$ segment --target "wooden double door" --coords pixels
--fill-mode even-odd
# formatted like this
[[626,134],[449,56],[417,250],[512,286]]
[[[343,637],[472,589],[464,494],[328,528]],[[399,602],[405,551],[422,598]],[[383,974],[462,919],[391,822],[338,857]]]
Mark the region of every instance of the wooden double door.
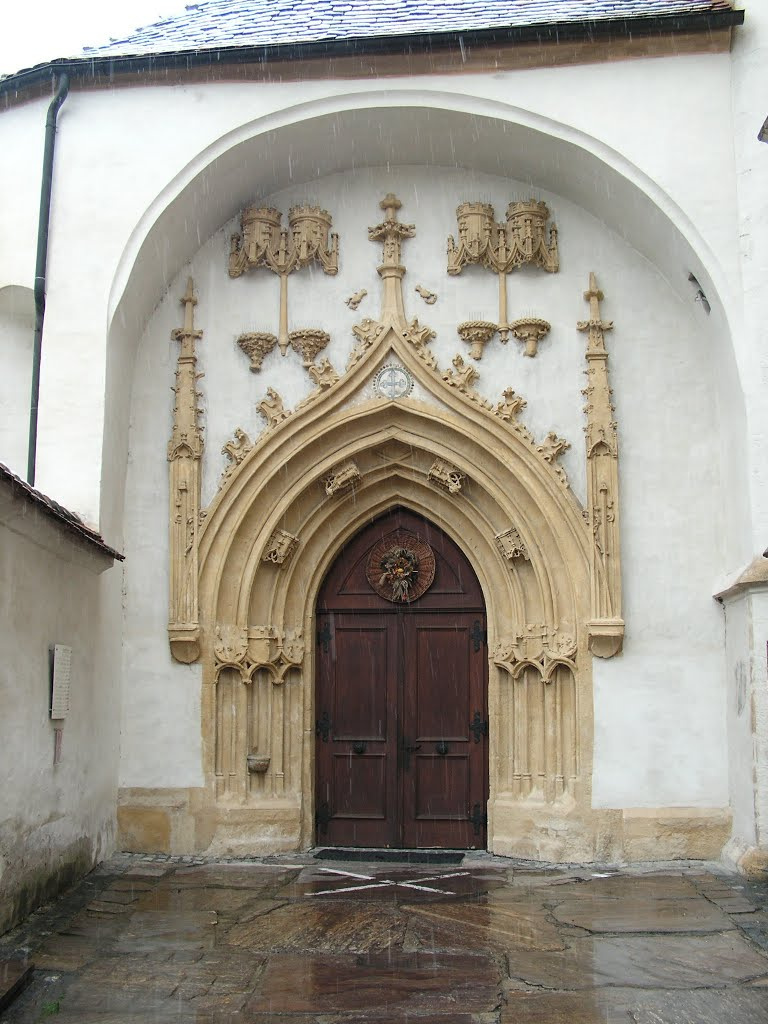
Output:
[[[486,844],[486,810],[488,794],[487,654],[483,600],[477,578],[460,549],[434,525],[406,510],[396,510],[369,526],[353,540],[333,566],[322,589],[317,609],[316,778],[317,843],[325,845],[418,848],[483,848]],[[392,581],[410,574],[412,586],[393,591]],[[421,594],[428,575],[434,576]]]

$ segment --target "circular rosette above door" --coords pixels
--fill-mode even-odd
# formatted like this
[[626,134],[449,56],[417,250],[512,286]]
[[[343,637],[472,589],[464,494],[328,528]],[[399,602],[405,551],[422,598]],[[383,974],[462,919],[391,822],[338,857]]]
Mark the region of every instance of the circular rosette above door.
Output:
[[430,546],[413,533],[400,530],[389,534],[376,544],[371,551],[366,570],[367,580],[374,591],[385,600],[400,604],[409,604],[421,597],[433,583],[435,574],[435,556]]

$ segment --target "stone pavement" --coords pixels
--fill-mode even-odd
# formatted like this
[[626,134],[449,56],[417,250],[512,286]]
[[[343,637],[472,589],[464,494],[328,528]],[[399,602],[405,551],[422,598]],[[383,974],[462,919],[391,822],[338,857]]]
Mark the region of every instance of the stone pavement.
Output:
[[217,1024],[354,1024],[358,1022],[437,1024],[764,1024],[768,1021],[768,888],[692,864],[621,872],[525,866],[474,853],[457,866],[346,863],[298,857],[256,862],[205,862],[184,858],[115,856],[58,901],[0,940],[0,956],[34,960],[33,982],[0,1019],[8,1024],[135,1024],[139,1022]]

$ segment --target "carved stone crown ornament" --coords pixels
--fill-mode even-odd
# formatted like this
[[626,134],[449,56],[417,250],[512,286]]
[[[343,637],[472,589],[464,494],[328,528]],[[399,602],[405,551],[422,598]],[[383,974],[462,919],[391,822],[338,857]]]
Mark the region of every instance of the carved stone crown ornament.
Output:
[[[498,329],[501,342],[506,343],[513,326],[507,320],[507,274],[524,265],[531,265],[552,273],[559,271],[559,259],[556,226],[552,224],[547,238],[547,222],[550,214],[546,203],[533,200],[508,204],[505,223],[496,223],[493,205],[482,202],[464,202],[456,210],[459,240],[457,245],[453,235],[448,237],[447,252],[447,270],[450,275],[459,275],[466,265],[479,265],[497,273],[499,280],[499,318]],[[535,356],[535,348],[528,344],[526,354]]]
[[202,375],[196,372],[197,357],[195,347],[203,332],[194,327],[194,309],[197,303],[191,276],[181,302],[184,307],[184,325],[172,331],[172,338],[180,343],[174,391],[173,430],[168,446],[170,509],[170,577],[168,633],[173,658],[184,663],[192,663],[199,655],[200,631],[198,605],[198,533],[201,517],[201,460],[203,449],[203,432],[198,419],[201,412],[197,404],[201,394],[197,389],[197,382]]
[[618,479],[618,451],[617,430],[608,373],[608,356],[605,345],[605,333],[613,328],[613,323],[601,319],[600,304],[604,296],[597,286],[595,273],[590,273],[589,288],[583,295],[590,308],[589,319],[578,323],[578,330],[587,334],[587,386],[582,392],[586,398],[587,500],[586,518],[592,537],[590,556],[591,578],[591,619],[589,624],[590,650],[599,657],[610,657],[621,652],[625,627],[622,615],[621,565],[620,550]]
[[[317,262],[325,273],[332,276],[338,272],[339,234],[331,233],[332,215],[319,207],[305,206],[292,207],[288,214],[289,228],[282,227],[282,212],[270,207],[254,206],[244,210],[241,216],[241,234],[231,236],[228,272],[231,278],[239,277],[247,270],[265,267],[280,277],[280,319],[277,341],[283,356],[294,339],[288,333],[288,275]],[[294,348],[301,352],[306,364],[306,357],[302,342],[306,340],[298,336]],[[242,338],[259,337],[244,335],[237,342],[243,347]],[[258,369],[252,357],[251,369]],[[307,327],[303,333],[315,331]]]

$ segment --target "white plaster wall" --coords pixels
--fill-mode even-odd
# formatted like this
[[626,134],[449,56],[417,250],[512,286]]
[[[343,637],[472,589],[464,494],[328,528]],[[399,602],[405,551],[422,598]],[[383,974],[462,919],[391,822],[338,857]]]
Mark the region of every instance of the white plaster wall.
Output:
[[745,356],[744,388],[750,420],[750,443],[756,455],[751,465],[750,482],[755,510],[752,556],[763,550],[768,542],[768,469],[764,455],[768,441],[768,404],[765,397],[768,380],[768,336],[765,308],[768,273],[768,144],[758,141],[758,133],[768,113],[768,4],[754,0],[746,5],[745,26],[735,35],[732,58],[732,99],[739,253],[743,308],[742,340]]
[[726,673],[728,689],[727,706],[729,754],[729,775],[734,838],[743,845],[750,846],[756,843],[754,759],[755,753],[755,699],[752,660],[749,655],[752,637],[752,603],[749,593],[742,593],[727,602],[724,609],[726,628]]
[[[119,429],[106,428],[113,450],[103,452],[107,322],[111,288],[122,256],[141,217],[156,198],[162,207],[181,186],[185,168],[230,131],[248,134],[248,122],[271,116],[276,127],[285,109],[359,91],[380,94],[381,102],[441,104],[443,95],[459,95],[524,115],[564,138],[584,130],[609,162],[619,153],[668,192],[668,207],[680,210],[702,236],[721,268],[724,294],[738,285],[728,91],[730,68],[728,55],[648,60],[482,75],[443,76],[361,82],[235,83],[72,92],[60,112],[51,239],[39,458],[39,485],[93,522],[99,520],[102,465],[123,457],[124,437]],[[45,100],[36,100],[1,114],[0,189],[3,222],[11,226],[0,242],[0,280],[31,278]],[[455,162],[471,166],[476,158],[472,136],[455,139]],[[336,142],[332,137],[322,140],[318,160],[327,162]],[[359,138],[354,159],[366,162],[367,139]],[[166,282],[179,270],[169,247]],[[561,176],[567,194],[568,166],[548,170]],[[307,166],[306,154],[294,154],[298,165]],[[685,267],[673,285],[682,291]],[[395,163],[403,154],[394,151],[386,156]],[[371,139],[376,139],[375,118],[371,121]],[[231,214],[239,204],[239,197],[233,196]]]
[[[523,419],[540,439],[552,428],[572,442],[563,462],[580,501],[585,492],[582,396],[585,340],[574,325],[588,313],[583,294],[593,269],[606,296],[602,315],[617,325],[608,337],[611,376],[619,425],[626,638],[624,654],[608,663],[595,659],[595,806],[724,805],[728,801],[722,613],[711,597],[711,581],[722,561],[722,516],[718,451],[717,367],[701,307],[682,300],[647,261],[593,217],[557,195],[544,194],[560,232],[561,271],[554,275],[529,270],[509,277],[509,317],[532,312],[553,324],[535,359],[526,359],[514,339],[505,347],[494,339],[478,364],[480,392],[495,402],[510,384],[529,401]],[[167,442],[171,428],[173,377],[178,346],[169,335],[181,322],[180,298],[190,273],[198,291],[197,324],[205,333],[198,346],[206,434],[203,503],[211,501],[226,460],[219,450],[238,425],[255,438],[263,423],[255,407],[271,385],[293,406],[311,386],[295,352],[282,359],[277,349],[266,358],[262,372],[254,375],[234,339],[246,330],[277,330],[278,280],[265,269],[231,280],[226,271],[232,220],[207,241],[177,278],[155,312],[139,344],[134,382],[126,508],[126,608],[121,785],[200,785],[199,672],[171,662],[167,642]],[[341,239],[340,271],[334,279],[310,269],[292,275],[289,282],[290,327],[321,326],[333,336],[325,353],[340,372],[354,343],[351,325],[379,312],[378,245],[367,240],[367,226],[380,220],[379,199],[390,189],[404,202],[399,219],[416,224],[416,237],[403,243],[407,313],[438,331],[431,346],[442,368],[464,347],[454,329],[460,320],[477,317],[498,318],[497,279],[476,267],[450,279],[445,270],[445,236],[455,232],[455,207],[461,200],[481,197],[494,203],[500,217],[510,199],[529,196],[529,187],[518,182],[446,168],[390,167],[339,174],[262,198],[286,212],[293,203],[309,201],[329,208]],[[418,283],[438,293],[438,303],[428,307],[413,291]],[[344,299],[364,287],[369,293],[355,313],[346,307]]]
[[0,461],[22,478],[26,478],[32,367],[32,357],[34,326],[34,307],[32,295],[29,289],[10,286],[0,289]]
[[[0,791],[0,927],[17,900],[28,913],[49,883],[54,886],[83,873],[112,850],[114,841],[119,733],[120,567],[98,574],[89,565],[94,558],[27,502],[7,502],[7,484],[0,495],[0,683],[0,776],[4,782]],[[54,766],[54,725],[49,716],[49,648],[57,642],[72,647],[71,711],[63,724],[62,762]],[[109,577],[117,578],[116,590]]]

